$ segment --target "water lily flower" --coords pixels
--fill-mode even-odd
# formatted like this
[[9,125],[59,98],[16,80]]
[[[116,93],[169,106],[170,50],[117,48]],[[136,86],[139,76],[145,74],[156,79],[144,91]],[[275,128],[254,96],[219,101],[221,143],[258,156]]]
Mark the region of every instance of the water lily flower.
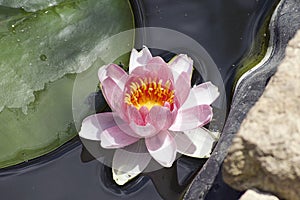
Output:
[[[209,156],[215,138],[205,129],[200,128],[211,121],[213,114],[211,105],[219,95],[218,88],[210,82],[203,83],[191,88],[191,77],[193,69],[193,60],[186,55],[181,54],[176,56],[167,64],[161,57],[153,57],[146,46],[139,52],[134,49],[132,50],[129,64],[129,75],[119,65],[111,64],[107,65],[100,68],[98,74],[103,94],[112,111],[108,113],[100,113],[89,116],[83,120],[81,129],[79,133],[80,136],[87,139],[101,141],[102,148],[117,149],[113,161],[113,168],[120,170],[121,166],[123,171],[130,172],[130,176],[134,176],[141,172],[147,165],[151,159],[151,157],[164,167],[171,167],[176,157],[176,152],[194,157],[202,157]],[[134,153],[122,150],[122,148],[127,147],[134,143],[141,141],[142,138],[145,143],[146,149],[149,153],[149,156],[140,156]],[[127,180],[126,177],[117,183],[124,184]],[[127,166],[123,164],[127,162]]]

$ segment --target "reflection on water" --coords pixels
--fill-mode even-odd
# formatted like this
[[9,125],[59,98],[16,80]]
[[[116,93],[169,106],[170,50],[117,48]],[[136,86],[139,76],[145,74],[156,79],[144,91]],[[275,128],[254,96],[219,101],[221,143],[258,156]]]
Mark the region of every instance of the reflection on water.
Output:
[[[18,199],[50,199],[71,199],[75,200],[90,199],[179,199],[196,171],[204,164],[205,160],[185,158],[181,158],[172,168],[159,170],[134,179],[131,183],[122,187],[117,186],[111,179],[110,169],[93,159],[83,148],[78,137],[58,150],[48,155],[21,165],[7,169],[0,170],[0,193],[3,199],[9,200]],[[234,66],[246,51],[253,39],[254,34],[258,29],[264,13],[271,8],[273,1],[269,0],[230,0],[226,1],[222,0],[148,0],[140,1],[131,1],[139,26],[149,26],[164,27],[176,30],[188,35],[198,41],[210,54],[216,63],[227,86],[231,88],[232,76],[236,70]],[[157,50],[156,54],[161,53]]]

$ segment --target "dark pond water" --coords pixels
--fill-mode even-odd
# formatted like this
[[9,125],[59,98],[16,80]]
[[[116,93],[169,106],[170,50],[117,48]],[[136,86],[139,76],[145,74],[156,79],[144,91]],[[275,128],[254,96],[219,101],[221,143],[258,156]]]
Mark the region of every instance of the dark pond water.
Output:
[[[27,200],[54,200],[63,200],[70,199],[74,200],[89,199],[179,199],[196,172],[204,163],[206,159],[194,159],[182,157],[169,169],[164,169],[143,175],[135,179],[130,183],[122,187],[117,186],[112,180],[110,169],[94,159],[89,154],[82,146],[80,139],[76,138],[59,149],[43,157],[12,167],[0,170],[0,189],[1,199],[10,200],[22,199]],[[225,83],[228,94],[230,93],[234,74],[236,69],[235,65],[245,53],[253,40],[255,34],[262,24],[266,14],[275,2],[270,0],[226,0],[184,0],[145,0],[143,1],[131,1],[138,26],[151,26],[168,28],[179,31],[191,37],[200,43],[208,52],[216,63]],[[209,199],[222,199],[226,198],[237,199],[240,194],[228,188],[222,192],[228,193],[213,196]],[[157,50],[155,54],[161,54]]]

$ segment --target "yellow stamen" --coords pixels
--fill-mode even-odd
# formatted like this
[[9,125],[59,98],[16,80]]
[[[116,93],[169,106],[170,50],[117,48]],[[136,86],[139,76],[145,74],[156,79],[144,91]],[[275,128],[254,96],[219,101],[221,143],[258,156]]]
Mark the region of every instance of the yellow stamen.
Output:
[[164,83],[164,85],[162,80],[157,81],[157,79],[145,78],[144,79],[139,78],[139,82],[132,82],[129,87],[130,91],[127,91],[130,93],[126,93],[125,96],[124,100],[128,105],[132,105],[139,109],[143,106],[146,106],[149,110],[154,106],[163,106],[167,101],[171,106],[174,102],[174,95],[175,91],[171,89],[171,82],[172,81],[168,80]]
[[165,85],[165,89],[168,90],[169,90],[170,86],[170,84],[171,84],[169,80],[168,80]]
[[153,84],[153,88],[156,89],[157,87],[156,82],[154,81],[151,83]]

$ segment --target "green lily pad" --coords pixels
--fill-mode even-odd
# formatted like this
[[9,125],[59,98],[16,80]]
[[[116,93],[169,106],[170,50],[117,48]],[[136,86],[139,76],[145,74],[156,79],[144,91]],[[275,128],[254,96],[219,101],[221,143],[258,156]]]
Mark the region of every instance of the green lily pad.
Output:
[[[114,55],[114,42],[106,39],[113,35],[134,27],[133,17],[129,1],[119,0],[114,1],[106,0],[66,0],[55,6],[46,7],[42,10],[32,7],[38,11],[34,12],[27,12],[22,9],[10,8],[0,6],[0,97],[0,168],[16,164],[44,154],[58,147],[72,138],[77,134],[73,124],[72,109],[72,92],[75,75],[68,75],[82,72],[93,66],[100,66],[104,64],[103,60],[110,60],[110,55]],[[122,40],[121,45],[128,45],[133,46],[133,33]],[[0,1],[0,5],[15,7],[20,0]],[[35,0],[25,4],[30,8],[32,2],[42,3],[49,2],[48,0]],[[118,60],[125,63],[128,57]]]
[[[43,89],[45,83],[54,81],[69,73],[77,73],[86,70],[98,57],[100,52],[105,50],[105,45],[99,45],[103,39],[122,30],[132,28],[132,15],[127,2],[122,1],[96,0],[83,0],[78,3],[71,1],[58,6],[34,13],[27,13],[21,10],[14,15],[5,20],[5,16],[2,16],[0,31],[1,29],[0,44],[1,49],[0,56],[0,77],[6,77],[0,80],[0,112],[4,107],[13,108],[22,108],[26,113],[26,106],[30,103],[34,101],[34,92]],[[7,27],[6,32],[4,27]]]
[[0,0],[0,5],[2,5],[6,7],[17,8],[22,8],[26,11],[31,12],[35,12],[35,11],[44,9],[48,7],[54,6],[64,1],[65,0]]

